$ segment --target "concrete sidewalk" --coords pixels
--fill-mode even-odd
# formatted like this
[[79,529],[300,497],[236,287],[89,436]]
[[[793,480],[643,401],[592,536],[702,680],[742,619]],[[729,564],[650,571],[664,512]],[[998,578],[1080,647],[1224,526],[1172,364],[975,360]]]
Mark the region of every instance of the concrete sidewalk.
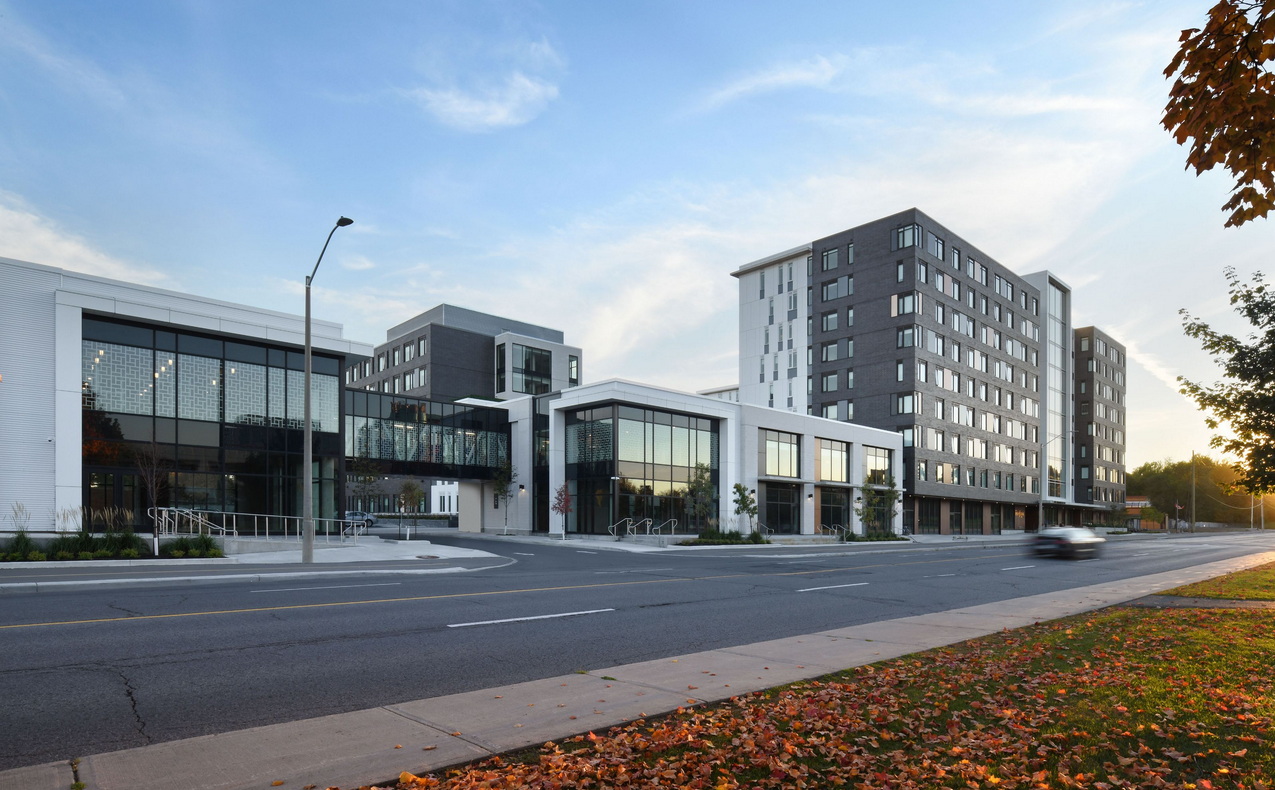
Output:
[[404,770],[418,774],[671,711],[683,705],[717,701],[738,695],[1131,600],[1169,588],[1275,561],[1274,551],[1139,578],[806,635],[650,661],[454,695],[84,757],[74,771],[69,763],[53,763],[0,773],[0,790],[65,790],[77,779],[90,790],[169,790],[173,788],[208,788],[212,790],[256,790],[280,781],[285,788],[337,786],[347,788],[391,780]]

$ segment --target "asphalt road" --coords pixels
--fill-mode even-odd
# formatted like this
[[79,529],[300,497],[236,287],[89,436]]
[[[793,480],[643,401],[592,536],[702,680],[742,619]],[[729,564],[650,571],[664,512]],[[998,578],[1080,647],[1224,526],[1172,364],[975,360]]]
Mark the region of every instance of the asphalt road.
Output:
[[894,548],[869,552],[832,546],[624,554],[580,545],[497,544],[451,537],[438,540],[500,553],[500,562],[472,563],[468,572],[413,577],[393,572],[414,564],[382,564],[383,574],[372,577],[132,586],[0,596],[0,744],[0,770],[193,736],[353,710],[667,656],[972,605],[1153,573],[1275,548],[1275,539],[1258,533],[1109,543],[1104,557],[1080,562],[1036,559],[1018,547]]

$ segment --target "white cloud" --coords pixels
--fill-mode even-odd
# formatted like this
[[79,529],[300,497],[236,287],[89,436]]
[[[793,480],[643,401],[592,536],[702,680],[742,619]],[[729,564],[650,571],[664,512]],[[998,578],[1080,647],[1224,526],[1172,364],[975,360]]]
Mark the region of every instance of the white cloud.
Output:
[[508,76],[503,84],[469,91],[453,87],[444,89],[420,88],[407,92],[441,123],[466,131],[483,131],[526,124],[538,115],[559,95],[557,85],[516,71]]
[[167,274],[114,258],[92,247],[90,243],[56,226],[53,222],[29,209],[15,196],[0,192],[0,256],[67,269],[89,274],[168,288],[177,287]]
[[765,70],[746,76],[713,92],[706,101],[708,108],[715,108],[748,95],[796,87],[828,87],[846,68],[845,59],[839,56],[832,58],[820,56],[815,58],[797,63],[777,64]]
[[341,262],[340,265],[344,268],[351,271],[366,271],[375,268],[376,264],[369,259],[363,256],[354,256]]

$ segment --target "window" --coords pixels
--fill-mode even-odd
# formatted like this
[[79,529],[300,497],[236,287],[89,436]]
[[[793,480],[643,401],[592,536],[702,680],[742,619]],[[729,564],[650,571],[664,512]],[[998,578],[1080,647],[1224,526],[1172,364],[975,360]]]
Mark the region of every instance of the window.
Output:
[[397,366],[401,364],[402,358],[402,352],[400,347],[395,347],[392,351],[392,362],[393,366]]
[[831,404],[826,404],[822,406],[822,416],[827,419],[837,420],[838,408],[836,403]]
[[896,294],[891,296],[891,316],[897,316],[917,312],[919,298],[918,295],[912,292],[901,294]]
[[505,344],[497,344],[495,351],[495,359],[496,391],[501,392],[506,391],[506,375]]
[[580,382],[579,365],[579,357],[575,355],[569,355],[568,370],[568,386],[573,387],[578,386]]
[[931,232],[926,232],[927,246],[927,251],[940,260],[945,260],[945,248],[944,241]]
[[894,415],[909,414],[915,414],[920,401],[919,393],[909,392],[907,393],[899,393],[894,396],[893,411]]
[[849,369],[845,371],[845,389],[849,390],[854,388],[854,373],[853,369]]
[[853,276],[849,275],[844,275],[834,280],[832,280],[822,283],[821,290],[822,299],[826,302],[854,294],[853,280]]
[[542,394],[550,391],[552,379],[552,359],[550,351],[517,344],[513,344],[513,391],[526,394]]
[[846,327],[849,328],[854,326],[854,307],[852,306],[847,308],[846,313]]
[[418,356],[425,356],[427,349],[427,338],[422,337],[419,338],[417,343],[418,347]]
[[839,341],[826,342],[821,344],[821,361],[826,362],[836,361],[838,358]]
[[765,298],[765,271],[761,271],[759,274],[759,298]]
[[759,468],[764,469],[767,476],[784,477],[796,477],[800,476],[799,465],[799,435],[765,429],[760,429],[761,449],[763,456]]
[[838,264],[838,249],[833,249],[822,252],[822,271],[828,271],[837,268]]
[[875,485],[885,485],[891,474],[891,460],[892,452],[888,449],[869,446],[864,446],[865,454],[864,463],[867,483]]
[[822,331],[827,332],[835,331],[838,327],[838,320],[839,314],[835,311],[825,313],[821,315],[821,327]]
[[921,233],[921,226],[914,224],[910,224],[894,230],[893,245],[893,249],[901,249],[915,246],[920,243]]
[[838,384],[838,374],[834,372],[835,373],[826,373],[822,375],[821,390],[823,392],[833,392],[837,390]]
[[822,481],[844,483],[848,482],[849,456],[849,444],[845,442],[816,438],[815,473],[816,479]]
[[897,334],[896,343],[898,348],[913,347],[915,343],[916,328],[913,326],[902,327],[897,330]]

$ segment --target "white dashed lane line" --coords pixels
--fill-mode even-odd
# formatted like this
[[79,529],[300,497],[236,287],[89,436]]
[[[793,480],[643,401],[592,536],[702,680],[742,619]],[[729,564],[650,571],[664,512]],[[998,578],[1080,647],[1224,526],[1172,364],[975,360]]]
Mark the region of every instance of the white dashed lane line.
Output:
[[446,627],[453,628],[520,622],[537,620],[561,618],[616,611],[610,607],[606,609],[590,610],[515,618],[480,621],[454,624],[450,624]]

